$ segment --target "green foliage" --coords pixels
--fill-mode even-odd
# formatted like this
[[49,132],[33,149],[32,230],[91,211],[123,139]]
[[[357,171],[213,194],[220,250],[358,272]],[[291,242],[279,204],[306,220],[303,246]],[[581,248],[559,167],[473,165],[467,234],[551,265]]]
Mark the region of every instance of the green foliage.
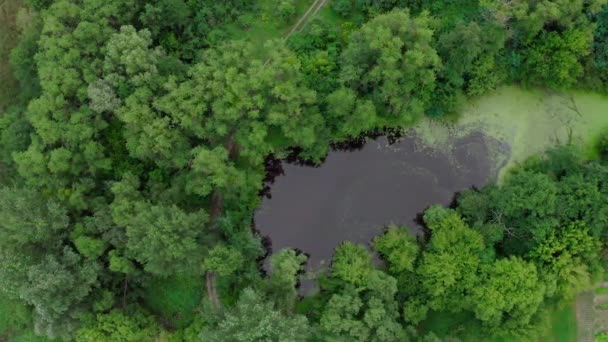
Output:
[[342,55],[342,69],[341,78],[346,86],[358,92],[359,96],[370,99],[376,107],[381,120],[377,125],[391,125],[400,126],[411,124],[426,111],[435,83],[436,74],[441,64],[439,57],[431,44],[433,37],[430,18],[424,15],[412,18],[407,11],[394,11],[376,17],[364,25],[351,36],[351,40]]
[[221,276],[228,276],[232,274],[241,267],[244,262],[242,253],[237,249],[221,244],[217,244],[209,251],[209,255],[205,259],[203,263],[203,270],[214,272]]
[[456,212],[438,207],[432,207],[425,213],[424,220],[432,232],[431,238],[422,254],[420,263],[416,272],[420,280],[421,290],[429,296],[428,306],[435,310],[445,309],[456,312],[470,305],[470,294],[478,280],[478,272],[485,247],[481,234],[469,228],[462,220]]
[[201,234],[207,216],[202,210],[194,213],[187,213],[176,206],[154,205],[140,198],[136,190],[138,181],[131,176],[120,182],[115,183],[113,187],[115,198],[112,208],[112,217],[116,223],[126,228],[127,248],[127,254],[142,264],[145,270],[156,275],[172,275],[184,270],[191,270],[197,267],[202,260],[202,247],[198,242],[198,238]]
[[51,337],[68,335],[75,325],[79,313],[82,309],[80,305],[98,284],[99,265],[89,261],[83,261],[80,256],[66,246],[61,255],[57,256],[48,255],[39,262],[31,266],[27,271],[27,282],[19,291],[20,298],[34,307],[35,317],[34,315],[37,333]]
[[542,33],[526,52],[524,57],[525,61],[522,66],[521,72],[524,77],[525,82],[534,85],[545,85],[557,89],[569,88],[576,84],[583,74],[582,58],[586,56],[590,50],[592,42],[592,36],[590,32],[579,30],[569,30],[560,34],[555,32]]
[[558,296],[567,299],[572,299],[574,295],[592,287],[594,283],[602,279],[603,269],[601,261],[598,257],[601,249],[600,242],[596,239],[589,235],[588,229],[583,221],[575,221],[568,226],[555,231],[535,249],[530,254],[531,258],[542,265],[554,277],[550,278],[557,283],[555,285]]
[[336,248],[331,269],[332,276],[341,280],[348,284],[359,286],[365,284],[369,275],[372,270],[371,255],[363,246],[349,242],[345,242]]
[[0,293],[0,338],[8,340],[18,334],[31,329],[32,318],[31,311],[21,302],[17,300],[12,300],[6,297],[4,294]]
[[480,320],[494,332],[507,333],[511,330],[528,326],[532,318],[537,312],[545,294],[545,288],[542,284],[536,269],[535,265],[515,257],[498,260],[492,264],[482,268],[481,285],[473,290],[472,300],[476,317]]
[[[0,304],[17,308],[13,318],[0,309],[0,339],[31,340],[30,308],[38,334],[77,340],[143,341],[166,338],[154,319],[173,329],[193,325],[170,336],[176,340],[360,340],[365,341],[438,340],[434,333],[418,336],[409,325],[450,312],[458,323],[437,333],[441,336],[458,324],[474,332],[528,339],[539,329],[544,308],[588,288],[603,275],[599,255],[608,220],[607,168],[604,162],[584,162],[573,149],[555,150],[522,166],[497,186],[462,194],[455,211],[432,206],[423,216],[430,233],[418,242],[402,228],[391,227],[372,244],[388,268],[375,267],[367,248],[347,242],[337,248],[330,270],[323,277],[308,318],[292,314],[298,302],[296,287],[306,257],[289,249],[272,256],[269,278],[261,278],[256,263],[263,253],[259,239],[249,229],[264,177],[264,159],[271,154],[281,159],[294,147],[303,157],[321,161],[330,144],[386,127],[405,128],[424,114],[442,115],[455,111],[467,96],[481,96],[507,80],[558,89],[581,85],[606,90],[608,8],[605,0],[477,1],[337,0],[305,20],[308,25],[285,42],[274,40],[265,44],[256,37],[280,38],[308,4],[304,1],[225,1],[155,0],[144,3],[123,0],[109,1],[30,0],[17,16],[20,0],[8,0],[0,19],[0,78],[3,88],[0,104],[0,181],[11,186],[0,187],[0,288],[10,298]],[[216,273],[225,311],[218,316],[198,312],[204,289],[203,271]],[[137,307],[141,302],[157,315],[153,318]],[[116,298],[123,298],[123,312],[115,309]],[[599,152],[604,155],[607,144],[599,141]],[[231,36],[254,41],[225,41]],[[453,330],[466,340],[473,337]]]
[[555,213],[557,201],[557,187],[550,177],[545,174],[522,171],[514,174],[508,179],[500,190],[490,193],[493,205],[490,211],[494,222],[504,227],[507,231],[507,238],[505,242],[505,247],[509,252],[518,253],[525,253],[539,241],[543,240],[558,223],[551,215]]
[[79,253],[84,256],[91,259],[96,259],[100,257],[104,252],[107,247],[107,245],[104,241],[86,236],[80,236],[73,241]]
[[63,207],[58,204],[51,201],[47,202],[39,193],[30,189],[24,189],[4,187],[0,189],[0,230],[3,237],[1,242],[3,249],[8,249],[31,248],[35,246],[46,246],[53,247],[55,242],[60,241],[62,236],[66,233],[69,223],[67,212]]
[[292,316],[288,316],[273,308],[273,303],[268,301],[261,295],[252,289],[249,288],[244,290],[234,308],[226,311],[217,324],[205,327],[199,338],[209,341],[306,341],[310,335],[311,331],[306,317],[298,315]]
[[386,233],[374,239],[374,247],[376,251],[378,251],[389,264],[389,271],[394,274],[400,274],[406,272],[410,272],[414,270],[414,264],[417,258],[419,250],[419,247],[414,238],[406,227],[398,227],[393,225],[388,227]]
[[136,308],[129,308],[129,311],[124,311],[114,310],[106,314],[98,314],[90,324],[78,330],[75,335],[76,341],[88,342],[105,341],[110,341],[141,342],[153,340],[159,334],[159,329],[154,319],[144,312]]
[[361,341],[388,341],[403,340],[405,336],[405,331],[398,321],[399,317],[398,305],[395,297],[397,293],[397,281],[392,277],[379,270],[371,270],[364,282],[355,288],[350,283],[337,292],[331,295],[324,309],[320,318],[321,335],[329,339],[341,339]]
[[298,276],[302,270],[303,266],[308,258],[303,254],[299,254],[295,251],[290,249],[284,249],[272,255],[270,262],[271,268],[271,273],[267,283],[268,293],[275,299],[277,307],[284,310],[293,311],[297,297],[296,286],[298,283]]

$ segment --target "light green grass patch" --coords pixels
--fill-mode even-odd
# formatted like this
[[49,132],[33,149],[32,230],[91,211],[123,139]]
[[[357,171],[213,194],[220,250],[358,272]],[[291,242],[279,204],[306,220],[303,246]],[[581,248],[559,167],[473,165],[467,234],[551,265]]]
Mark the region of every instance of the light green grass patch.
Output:
[[256,5],[257,11],[249,15],[249,25],[246,27],[239,23],[230,23],[223,28],[228,34],[230,39],[234,39],[245,40],[257,43],[257,57],[262,58],[266,55],[264,44],[267,40],[281,39],[285,36],[302,16],[313,2],[313,0],[295,0],[296,12],[291,20],[284,22],[276,15],[276,1],[268,0],[260,0]]
[[556,310],[551,313],[551,323],[550,328],[543,341],[552,342],[569,342],[577,340],[577,325],[574,304],[570,304]]
[[492,157],[497,166],[503,166],[499,175],[499,180],[515,165],[524,161],[531,156],[540,153],[557,144],[572,142],[585,147],[586,156],[592,157],[594,153],[594,144],[608,126],[608,97],[596,94],[580,92],[559,93],[536,90],[526,90],[513,86],[500,88],[494,93],[472,101],[464,108],[456,122],[447,124],[429,119],[424,120],[413,129],[425,144],[437,148],[449,149],[451,138],[465,136],[474,132],[480,132],[509,146],[511,151],[506,155],[498,150]]

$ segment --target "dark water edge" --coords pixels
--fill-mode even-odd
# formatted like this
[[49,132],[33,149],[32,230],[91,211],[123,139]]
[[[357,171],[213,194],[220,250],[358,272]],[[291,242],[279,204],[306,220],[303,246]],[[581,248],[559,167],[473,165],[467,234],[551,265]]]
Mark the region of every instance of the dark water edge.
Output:
[[[313,273],[322,269],[330,262],[335,248],[344,241],[367,244],[390,224],[407,225],[413,234],[422,235],[421,213],[432,204],[452,205],[457,193],[472,187],[482,187],[496,178],[498,170],[492,157],[492,148],[509,149],[481,133],[474,133],[461,138],[453,138],[446,151],[425,147],[415,134],[409,134],[401,138],[380,136],[365,140],[361,139],[334,146],[323,163],[317,166],[310,165],[293,158],[284,161],[270,159],[266,161],[268,174],[262,203],[254,216],[255,228],[264,238],[269,252],[289,248],[293,248],[309,256],[306,270]],[[302,287],[307,288],[311,285],[304,282]]]

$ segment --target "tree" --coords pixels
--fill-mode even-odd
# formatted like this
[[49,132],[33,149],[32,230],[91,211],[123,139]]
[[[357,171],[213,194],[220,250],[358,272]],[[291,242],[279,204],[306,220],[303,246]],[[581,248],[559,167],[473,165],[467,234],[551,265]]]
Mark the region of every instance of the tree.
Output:
[[127,176],[123,181],[115,183],[112,187],[115,197],[112,207],[112,217],[117,224],[125,227],[127,240],[126,251],[128,255],[144,265],[144,269],[148,272],[160,275],[168,275],[177,273],[182,270],[191,270],[197,268],[202,260],[202,246],[199,241],[207,218],[206,213],[202,210],[189,213],[174,205],[153,204],[141,198],[137,189],[140,182],[133,176]]
[[359,96],[372,100],[381,119],[376,126],[387,125],[403,126],[412,123],[423,114],[429,103],[435,84],[435,78],[441,63],[437,54],[431,45],[433,34],[429,17],[425,15],[413,18],[405,11],[394,11],[378,16],[362,26],[360,30],[352,34],[351,40],[342,55],[342,80],[346,86],[356,91]]
[[337,140],[355,137],[357,137],[362,133],[373,129],[377,121],[376,110],[372,101],[358,98],[356,93],[351,89],[342,87],[327,96],[327,121],[331,128],[332,132],[332,137]]
[[4,249],[18,250],[22,249],[23,251],[42,247],[47,248],[57,247],[58,243],[67,232],[69,223],[66,209],[53,201],[47,201],[37,192],[31,189],[23,188],[1,187],[0,192],[0,236],[1,234],[0,245]]
[[576,30],[572,29],[562,33],[552,32],[543,32],[525,52],[524,57],[525,59],[520,72],[525,82],[532,85],[546,85],[555,89],[561,89],[573,87],[583,74],[583,70],[582,59],[591,52],[592,36],[590,30]]
[[35,328],[38,334],[46,335],[51,337],[60,336],[69,336],[76,326],[78,315],[84,312],[82,302],[89,296],[98,284],[98,278],[100,271],[100,267],[97,263],[90,261],[85,261],[69,247],[65,247],[61,255],[48,255],[38,262],[31,265],[27,271],[27,281],[22,284],[19,290],[20,296],[24,301],[34,307]]
[[485,247],[482,235],[468,227],[455,211],[435,206],[425,211],[424,220],[431,231],[431,237],[422,254],[420,263],[416,270],[422,292],[428,299],[427,305],[434,310],[448,310],[452,312],[457,312],[470,306],[471,293],[478,281],[478,273]]
[[495,88],[501,80],[500,72],[496,66],[495,60],[499,52],[504,48],[506,37],[504,30],[498,27],[493,23],[483,23],[471,22],[467,24],[459,23],[440,35],[436,44],[436,49],[444,64],[438,74],[437,88],[435,90],[431,112],[436,115],[456,111],[464,99],[464,94],[479,95],[488,90]]
[[151,316],[139,309],[131,306],[127,311],[114,310],[105,314],[99,314],[90,322],[84,327],[78,330],[75,335],[75,340],[85,342],[108,341],[117,342],[121,341],[130,342],[141,342],[153,340],[158,336],[160,330],[155,320]]
[[487,265],[482,268],[480,283],[472,292],[472,305],[476,316],[493,332],[500,332],[508,334],[509,330],[526,327],[530,324],[533,315],[536,314],[544,298],[545,288],[539,277],[535,265],[516,257],[501,259],[492,264]]
[[510,252],[524,254],[539,241],[541,241],[558,225],[558,221],[553,217],[556,209],[557,193],[557,186],[548,175],[523,170],[514,174],[507,178],[499,190],[491,192],[492,212],[494,222],[500,224],[507,230],[506,249]]
[[271,272],[267,282],[268,291],[275,300],[278,308],[289,311],[293,310],[297,297],[296,286],[298,283],[298,278],[303,266],[307,259],[306,255],[297,252],[291,249],[283,249],[277,253],[273,254],[270,261],[271,267]]
[[347,241],[337,247],[335,251],[331,268],[331,272],[332,276],[337,278],[346,283],[358,286],[364,285],[367,281],[369,275],[372,270],[371,257],[370,253],[362,246]]
[[[315,93],[303,86],[298,62],[294,55],[281,44],[275,42],[267,47],[271,52],[267,62],[253,58],[253,44],[241,41],[227,43],[216,49],[210,49],[205,52],[201,62],[190,70],[188,80],[179,84],[172,80],[167,86],[169,94],[155,103],[155,107],[168,114],[177,125],[187,131],[186,135],[196,138],[210,141],[212,147],[223,146],[232,158],[237,152],[239,157],[255,165],[267,155],[276,151],[280,147],[295,145],[305,147],[311,146],[315,141],[315,132],[318,125],[322,123],[322,118],[311,110],[315,100]],[[284,146],[276,146],[273,141],[286,141]]]
[[221,276],[228,276],[232,274],[241,267],[244,262],[242,253],[236,248],[222,244],[218,244],[211,248],[203,263],[203,270],[214,272]]
[[390,225],[384,235],[377,236],[374,240],[374,249],[379,252],[388,263],[391,274],[400,275],[400,274],[412,272],[420,249],[415,239],[406,227],[401,227]]
[[339,292],[332,295],[326,305],[320,319],[322,334],[328,339],[343,339],[361,341],[396,341],[405,340],[406,336],[405,331],[398,321],[399,313],[397,302],[395,298],[397,291],[397,281],[392,277],[379,270],[371,270],[366,283],[363,287],[356,288],[349,284]]
[[555,282],[556,294],[561,298],[570,299],[582,291],[592,286],[596,281],[600,280],[603,273],[603,268],[598,257],[602,246],[597,239],[589,235],[588,228],[583,221],[577,221],[552,233],[530,253],[530,258],[538,264],[540,268],[546,270],[554,276],[550,278]]
[[207,326],[199,337],[201,341],[240,341],[244,342],[263,341],[307,341],[311,332],[306,317],[298,315],[288,316],[273,308],[273,304],[251,288],[246,288],[242,293],[234,307],[224,313],[217,324]]
[[35,57],[42,95],[29,103],[26,117],[34,130],[31,143],[26,150],[15,154],[15,159],[18,171],[27,184],[42,190],[75,209],[90,210],[97,201],[92,200],[99,192],[112,166],[101,137],[108,126],[108,118],[88,108],[87,85],[98,78],[102,68],[105,43],[114,30],[107,18],[112,17],[115,23],[131,20],[135,8],[127,1],[120,0],[111,2],[90,1],[80,4],[67,1],[56,1],[44,12],[42,33],[38,42],[39,50]]

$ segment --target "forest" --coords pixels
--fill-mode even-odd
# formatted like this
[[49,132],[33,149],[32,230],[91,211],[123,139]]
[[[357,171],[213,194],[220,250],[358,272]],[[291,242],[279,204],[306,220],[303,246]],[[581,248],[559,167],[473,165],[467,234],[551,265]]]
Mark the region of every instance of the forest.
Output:
[[[259,0],[147,0],[0,0],[0,341],[541,341],[551,325],[550,314],[605,279],[608,220],[608,132],[593,139],[592,147],[564,142],[511,168],[500,182],[460,193],[451,207],[433,205],[423,213],[424,235],[414,237],[405,226],[392,225],[366,245],[346,241],[336,248],[330,265],[316,277],[317,293],[302,297],[297,290],[308,256],[300,250],[285,249],[269,254],[264,237],[252,228],[252,217],[261,200],[269,160],[291,158],[318,165],[336,144],[413,127],[422,120],[453,121],[467,102],[507,85],[557,92],[573,90],[608,94],[608,0]],[[261,267],[267,257],[270,268]]]

